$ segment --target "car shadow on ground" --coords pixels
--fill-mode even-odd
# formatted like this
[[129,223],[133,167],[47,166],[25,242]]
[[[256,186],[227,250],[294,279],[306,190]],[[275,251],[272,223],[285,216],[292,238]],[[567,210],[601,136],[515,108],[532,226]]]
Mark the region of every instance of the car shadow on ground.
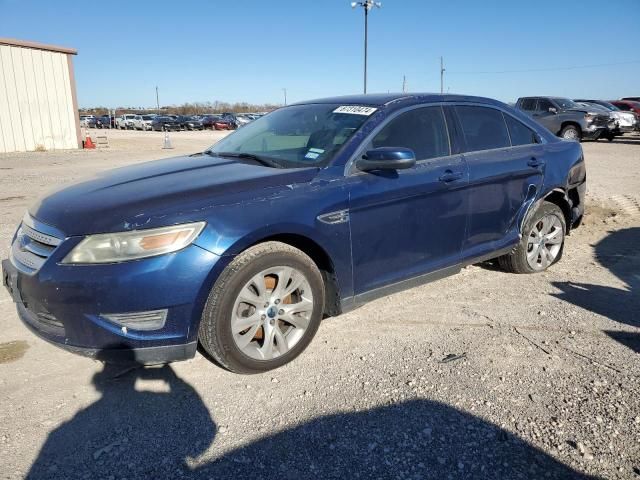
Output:
[[[595,245],[595,256],[600,265],[606,268],[626,285],[622,288],[584,283],[566,282],[552,282],[553,286],[559,289],[560,293],[552,294],[556,297],[625,325],[640,328],[640,227],[636,227],[610,232],[608,236]],[[604,332],[610,337],[635,351],[640,353],[640,333],[612,330]]]
[[[423,400],[415,400],[353,413],[343,413],[317,418],[219,455],[213,442],[216,432],[216,425],[195,389],[179,378],[170,366],[155,368],[108,366],[94,376],[93,383],[102,396],[52,432],[44,444],[27,477],[31,479],[121,478],[262,479],[301,479],[472,478],[476,479],[521,478],[581,479],[592,478],[578,472],[505,430],[477,417],[438,402]],[[256,405],[246,416],[286,415],[286,404],[277,412],[266,411],[262,405]],[[140,391],[141,379],[159,383],[166,388]]]
[[638,145],[640,145],[640,136],[637,136],[633,137],[623,137],[625,138],[617,137],[615,138],[612,143],[617,144]]
[[215,437],[216,426],[197,392],[187,383],[180,379],[170,365],[145,368],[135,362],[133,351],[122,348],[128,358],[117,364],[105,364],[102,370],[94,375],[92,382],[101,398],[80,411],[49,434],[27,476],[31,479],[175,478],[190,470],[188,462],[208,449]]
[[516,436],[484,420],[441,403],[427,400],[414,400],[359,412],[325,416],[234,450],[194,472],[198,478],[307,479],[386,479],[391,478],[426,479],[467,478],[479,479],[524,478],[579,479],[595,478],[577,472]]

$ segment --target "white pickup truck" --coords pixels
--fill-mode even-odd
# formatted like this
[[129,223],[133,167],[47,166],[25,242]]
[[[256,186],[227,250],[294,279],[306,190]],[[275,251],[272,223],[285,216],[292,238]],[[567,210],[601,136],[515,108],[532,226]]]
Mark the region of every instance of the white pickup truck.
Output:
[[134,129],[133,121],[136,114],[124,114],[117,117],[115,123],[115,127],[118,129]]

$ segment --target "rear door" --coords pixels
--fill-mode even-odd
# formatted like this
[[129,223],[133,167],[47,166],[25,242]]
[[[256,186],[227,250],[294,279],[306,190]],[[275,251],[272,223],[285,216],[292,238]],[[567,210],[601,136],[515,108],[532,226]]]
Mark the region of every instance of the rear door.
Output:
[[363,148],[359,155],[372,148],[385,147],[403,147],[413,149],[418,163],[412,169],[392,171],[362,172],[354,169],[349,173],[350,213],[354,288],[356,295],[458,263],[464,236],[467,212],[467,173],[461,154],[452,154],[445,116],[441,106],[423,106],[402,113],[388,121]]
[[515,118],[499,109],[487,106],[464,106],[454,107],[463,137],[464,158],[469,172],[469,214],[462,256],[467,259],[479,257],[517,242],[519,231],[518,222],[542,185],[545,159],[543,146],[538,143],[538,136],[528,127]]

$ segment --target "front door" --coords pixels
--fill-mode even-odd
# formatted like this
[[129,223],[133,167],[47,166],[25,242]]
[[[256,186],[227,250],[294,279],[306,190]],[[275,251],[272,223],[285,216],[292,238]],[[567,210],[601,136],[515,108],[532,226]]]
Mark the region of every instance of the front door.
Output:
[[467,172],[462,155],[451,155],[449,136],[442,106],[428,106],[409,110],[390,120],[374,137],[364,150],[381,147],[403,147],[413,149],[418,163],[413,169],[395,171],[363,172],[354,170],[348,180],[350,196],[350,224],[351,228],[354,290],[356,295],[458,263],[464,234],[467,211]]

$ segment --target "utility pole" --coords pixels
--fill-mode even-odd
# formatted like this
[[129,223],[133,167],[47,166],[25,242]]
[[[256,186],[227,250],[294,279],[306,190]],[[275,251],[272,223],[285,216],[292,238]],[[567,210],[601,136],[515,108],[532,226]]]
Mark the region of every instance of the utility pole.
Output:
[[406,93],[406,75],[403,75],[403,82],[402,89],[402,93]]
[[444,92],[444,74],[445,70],[443,61],[443,57],[441,55],[440,60],[440,88],[441,86],[440,91],[442,95]]
[[368,17],[369,11],[375,7],[380,9],[383,3],[372,0],[365,0],[357,2],[351,2],[351,7],[355,8],[359,6],[363,7],[364,11],[365,21],[364,44],[364,94],[368,93],[367,92],[367,71],[368,49]]
[[285,88],[281,89],[283,90],[284,96],[284,104],[286,107],[287,103],[287,89]]
[[156,91],[156,99],[157,109],[157,113],[160,114],[159,99],[158,86],[155,87]]

